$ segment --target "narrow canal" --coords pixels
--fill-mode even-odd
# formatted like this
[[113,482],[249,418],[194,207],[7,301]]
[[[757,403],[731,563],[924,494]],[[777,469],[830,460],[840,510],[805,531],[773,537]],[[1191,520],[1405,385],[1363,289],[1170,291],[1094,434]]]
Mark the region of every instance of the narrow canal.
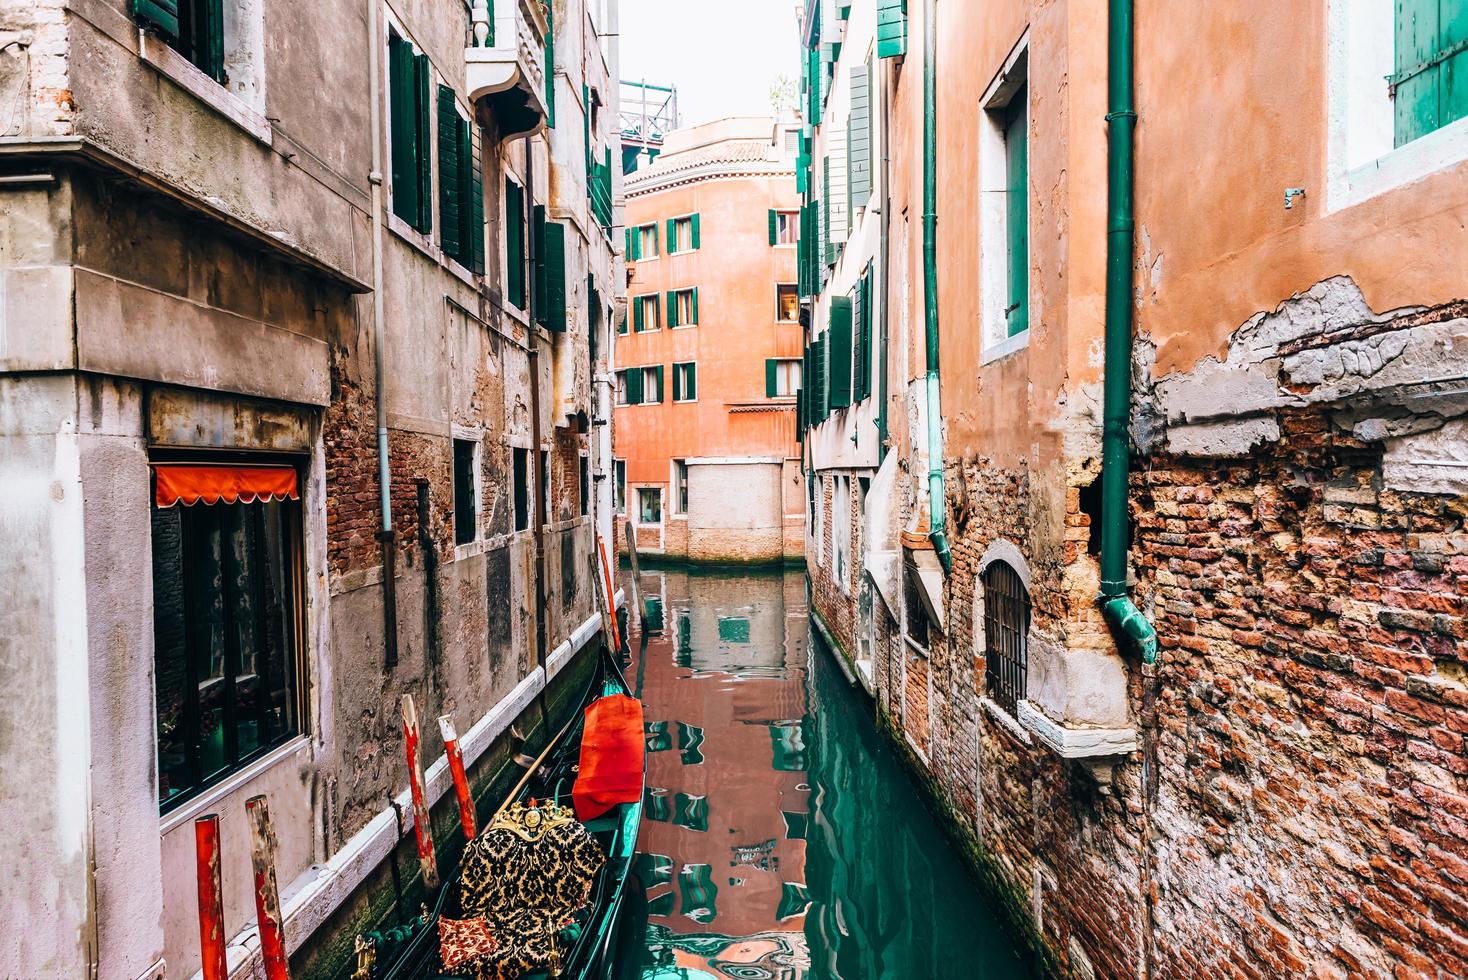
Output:
[[718,574],[645,570],[640,580],[653,612],[646,637],[633,636],[629,678],[646,704],[648,786],[638,865],[649,903],[641,980],[896,980],[1023,977],[1030,975],[920,799],[910,778],[873,726],[870,700],[848,684],[828,651],[811,640],[803,574],[796,572]]

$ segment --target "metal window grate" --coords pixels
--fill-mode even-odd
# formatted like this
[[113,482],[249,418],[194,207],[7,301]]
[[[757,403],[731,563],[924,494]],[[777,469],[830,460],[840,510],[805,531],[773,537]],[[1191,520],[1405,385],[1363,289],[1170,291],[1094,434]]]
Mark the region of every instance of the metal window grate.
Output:
[[1002,561],[994,561],[983,573],[984,601],[984,623],[986,650],[986,686],[988,695],[1007,712],[1015,713],[1017,702],[1026,696],[1027,636],[1031,610],[1030,598],[1023,582],[1014,568]]

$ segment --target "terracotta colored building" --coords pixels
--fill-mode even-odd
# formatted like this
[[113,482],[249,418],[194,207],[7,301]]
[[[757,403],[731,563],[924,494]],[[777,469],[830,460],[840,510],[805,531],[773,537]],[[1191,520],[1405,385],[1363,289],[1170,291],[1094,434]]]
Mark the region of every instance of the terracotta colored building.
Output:
[[799,474],[796,417],[803,339],[796,293],[796,246],[800,210],[794,184],[797,127],[767,118],[733,118],[669,133],[655,162],[627,177],[626,249],[630,276],[628,312],[617,337],[614,448],[619,526],[635,529],[639,552],[699,562],[774,562],[801,555],[804,497]]
[[[939,796],[982,875],[1056,965],[1082,976],[1468,975],[1467,829],[1468,523],[1468,305],[1468,102],[1464,98],[1464,2],[1254,1],[1172,8],[1129,3],[957,3],[823,0],[808,6],[804,202],[810,235],[801,268],[814,340],[805,443],[813,507],[807,551],[816,621],[858,669],[896,743]],[[861,80],[869,87],[870,196],[862,211],[841,155]],[[870,334],[844,320],[842,296],[854,309],[868,256],[875,276]],[[874,412],[885,439],[871,451],[842,439],[860,413]],[[854,395],[869,364],[872,405]]]

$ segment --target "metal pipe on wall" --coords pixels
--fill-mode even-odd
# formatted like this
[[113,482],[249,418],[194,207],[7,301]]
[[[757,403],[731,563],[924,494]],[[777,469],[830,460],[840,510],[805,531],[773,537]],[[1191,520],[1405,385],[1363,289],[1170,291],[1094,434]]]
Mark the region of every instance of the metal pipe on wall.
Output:
[[939,365],[939,322],[936,255],[936,0],[924,0],[923,103],[923,256],[927,418],[929,461],[930,540],[945,573],[951,570],[952,558],[947,536]]

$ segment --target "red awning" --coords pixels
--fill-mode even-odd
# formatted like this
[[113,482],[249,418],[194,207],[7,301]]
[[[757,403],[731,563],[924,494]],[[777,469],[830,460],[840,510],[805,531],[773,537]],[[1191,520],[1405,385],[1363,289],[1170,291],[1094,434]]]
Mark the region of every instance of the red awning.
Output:
[[166,508],[178,503],[188,506],[201,502],[207,504],[299,499],[297,473],[294,467],[283,465],[255,466],[222,466],[167,464],[155,466],[157,507]]

